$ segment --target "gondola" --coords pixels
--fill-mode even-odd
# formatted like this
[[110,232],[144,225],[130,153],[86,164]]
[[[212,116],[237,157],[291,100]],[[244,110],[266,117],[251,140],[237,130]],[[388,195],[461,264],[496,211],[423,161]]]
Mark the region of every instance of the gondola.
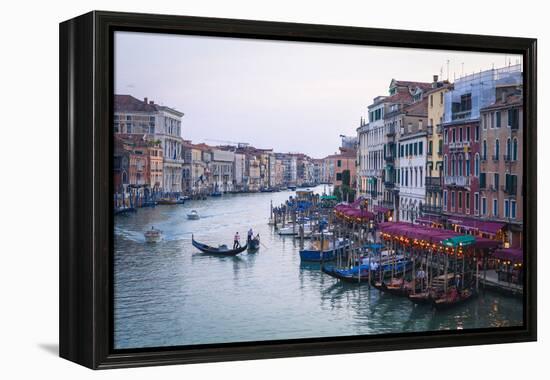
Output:
[[476,294],[476,292],[470,289],[465,289],[459,292],[454,292],[452,291],[442,295],[443,296],[433,299],[433,305],[436,309],[441,310],[447,309],[454,306],[464,303],[474,298]]
[[368,284],[369,280],[368,277],[368,265],[366,270],[362,265],[360,277],[357,270],[347,269],[338,269],[333,266],[329,265],[323,265],[321,268],[322,272],[344,282],[352,283],[356,284],[359,283],[364,284]]
[[260,246],[260,242],[259,238],[253,238],[255,239],[251,239],[247,244],[248,244],[248,252],[253,253],[257,252],[259,250]]
[[212,247],[194,240],[194,237],[192,237],[192,242],[193,246],[201,251],[201,252],[214,255],[227,256],[234,256],[248,249],[248,243],[236,249],[230,249],[225,245],[221,245],[217,247]]
[[427,291],[423,292],[421,292],[413,294],[412,293],[408,295],[409,300],[414,303],[417,304],[425,304],[423,305],[431,304],[433,301],[433,292]]

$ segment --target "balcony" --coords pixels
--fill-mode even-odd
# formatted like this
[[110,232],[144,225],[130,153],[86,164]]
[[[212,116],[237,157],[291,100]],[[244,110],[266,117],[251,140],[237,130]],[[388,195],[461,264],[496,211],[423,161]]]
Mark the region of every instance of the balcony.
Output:
[[509,186],[503,185],[501,188],[503,192],[509,195],[517,195],[517,189],[515,187],[511,186]]
[[458,120],[466,120],[471,118],[471,110],[472,109],[458,112],[453,112],[452,115],[452,119],[453,121]]
[[462,150],[465,148],[470,148],[471,144],[470,145],[470,141],[457,141],[453,142],[450,142],[448,145],[450,150]]
[[421,206],[420,204],[420,210],[422,213],[431,214],[441,214],[442,212],[442,207],[440,206],[430,205],[426,204],[422,204]]
[[386,136],[389,137],[394,136],[395,134],[395,127],[393,126],[389,126],[386,130]]
[[386,162],[391,163],[393,163],[395,158],[393,155],[386,155],[384,158]]
[[470,187],[470,177],[462,176],[445,176],[444,179],[444,185],[448,186],[459,187]]
[[427,190],[430,191],[437,191],[441,190],[441,178],[439,177],[426,177],[425,180],[425,185]]
[[499,155],[492,155],[492,160],[495,161],[499,161]]
[[395,187],[395,183],[392,181],[384,181],[384,186],[388,189],[393,189]]
[[391,201],[384,200],[380,200],[379,203],[380,206],[385,207],[391,209],[395,208],[394,207],[394,203]]

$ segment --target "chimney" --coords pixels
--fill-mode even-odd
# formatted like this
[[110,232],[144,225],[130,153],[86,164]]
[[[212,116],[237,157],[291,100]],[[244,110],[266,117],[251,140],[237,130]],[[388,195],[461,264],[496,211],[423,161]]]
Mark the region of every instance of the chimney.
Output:
[[146,96],[144,99],[144,103],[147,104],[148,104],[148,99]]
[[149,103],[149,104],[154,105],[154,101],[151,100]]
[[433,75],[433,82],[438,82],[438,75]]

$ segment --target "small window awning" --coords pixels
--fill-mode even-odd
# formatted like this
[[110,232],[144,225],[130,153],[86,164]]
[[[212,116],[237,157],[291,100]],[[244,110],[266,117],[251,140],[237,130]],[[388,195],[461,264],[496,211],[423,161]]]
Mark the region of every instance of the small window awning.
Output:
[[461,236],[457,236],[446,239],[442,241],[442,244],[446,246],[456,248],[454,247],[459,247],[468,246],[473,244],[477,241],[476,240],[474,236],[466,235],[459,235]]

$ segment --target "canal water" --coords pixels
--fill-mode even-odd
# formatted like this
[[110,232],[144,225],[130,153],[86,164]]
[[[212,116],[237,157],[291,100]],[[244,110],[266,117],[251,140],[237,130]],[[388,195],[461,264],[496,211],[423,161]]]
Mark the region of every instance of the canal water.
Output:
[[[445,311],[434,311],[430,306],[414,305],[406,299],[382,293],[365,285],[343,284],[321,272],[318,265],[300,263],[298,242],[291,237],[279,237],[267,223],[271,199],[276,206],[295,192],[286,191],[275,193],[236,194],[200,201],[189,201],[184,205],[162,206],[140,209],[136,213],[115,217],[114,288],[114,346],[118,349],[337,336],[513,326],[522,324],[522,299],[486,292],[462,306]],[[198,241],[214,245],[225,243],[231,247],[235,232],[240,232],[243,244],[250,226],[261,236],[262,246],[256,254],[243,253],[235,257],[216,257],[202,254],[191,245],[192,233]],[[164,239],[157,244],[145,243],[143,232],[152,226],[163,231]],[[187,220],[186,213],[195,208],[201,216],[201,220]],[[323,192],[322,186],[315,191]]]

